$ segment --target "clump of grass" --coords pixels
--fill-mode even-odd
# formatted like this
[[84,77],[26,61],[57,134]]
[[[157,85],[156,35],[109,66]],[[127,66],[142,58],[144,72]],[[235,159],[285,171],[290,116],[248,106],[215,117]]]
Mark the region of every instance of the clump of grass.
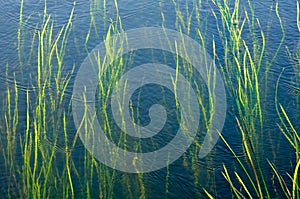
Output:
[[282,74],[280,74],[276,84],[276,90],[275,101],[276,111],[279,117],[280,121],[277,125],[280,131],[285,137],[294,150],[295,158],[295,162],[293,175],[287,174],[292,182],[292,189],[288,188],[287,183],[279,172],[275,165],[272,162],[268,161],[268,162],[277,178],[278,181],[283,192],[287,198],[299,198],[299,185],[298,180],[300,161],[300,153],[299,149],[300,137],[288,115],[283,106],[278,101],[278,88],[281,76],[284,71],[283,69],[281,73]]
[[[4,160],[4,164],[6,167],[6,172],[9,177],[7,181],[8,181],[8,187],[7,194],[16,196],[20,195],[20,191],[15,194],[16,190],[14,189],[11,190],[11,187],[17,187],[19,191],[20,187],[18,183],[18,176],[16,176],[17,169],[14,164],[17,164],[17,160],[16,156],[18,149],[17,144],[18,138],[17,129],[19,121],[19,113],[18,109],[19,103],[19,91],[16,80],[16,76],[14,75],[13,85],[11,87],[8,83],[6,86],[6,97],[5,101],[6,109],[4,112],[4,129],[5,137],[6,139],[2,142],[6,143],[5,147],[4,147],[2,152]],[[6,75],[8,75],[8,71],[6,71]]]
[[[36,78],[31,78],[31,86],[20,91],[25,91],[26,102],[26,119],[25,123],[24,134],[17,132],[24,128],[19,125],[19,86],[17,83],[18,79],[14,75],[13,90],[7,84],[7,97],[6,104],[7,110],[4,111],[4,117],[6,122],[7,139],[4,143],[7,148],[4,157],[6,160],[6,167],[9,169],[11,186],[17,188],[18,193],[11,193],[9,188],[7,197],[44,198],[54,196],[55,192],[63,192],[59,190],[65,190],[65,196],[74,198],[74,191],[71,174],[71,170],[72,160],[70,159],[72,148],[77,139],[76,135],[72,144],[68,143],[66,116],[64,109],[64,100],[67,87],[69,84],[71,75],[63,74],[64,68],[64,57],[68,36],[70,32],[73,15],[75,7],[72,9],[68,22],[56,34],[54,30],[54,23],[51,17],[47,12],[47,8],[45,3],[43,24],[42,22],[41,27],[32,38],[31,55],[28,59],[33,58],[36,54]],[[55,163],[57,160],[58,148],[59,132],[63,132],[66,141],[63,149],[61,149],[66,158],[65,169],[62,173],[57,172]],[[20,64],[31,60],[26,60],[22,46],[23,24],[23,0],[20,3],[20,23],[18,31],[18,55],[20,60]],[[68,180],[60,187],[57,183],[64,178]],[[22,157],[22,161],[17,161],[16,158],[21,151]],[[70,73],[74,73],[74,66]],[[10,74],[6,73],[7,79]],[[12,81],[7,80],[8,83]]]
[[[256,152],[252,143],[249,132],[244,120],[242,125],[236,116],[236,121],[240,131],[242,135],[243,146],[247,160],[250,164],[251,172],[252,170],[253,175],[251,175],[250,170],[244,162],[241,159],[234,151],[230,146],[223,136],[220,136],[230,151],[236,159],[241,167],[243,172],[246,176],[247,181],[241,177],[241,176],[238,172],[234,171],[235,176],[239,184],[234,184],[233,180],[228,171],[227,166],[223,165],[224,170],[222,173],[225,179],[227,180],[234,195],[239,198],[251,198],[255,197],[260,198],[270,198],[269,192],[268,188],[266,184],[266,180],[261,168],[260,164],[257,158]],[[250,185],[247,183],[250,182]]]
[[[242,141],[247,164],[243,163],[241,159],[234,151],[221,135],[222,139],[238,162],[242,169],[242,175],[234,170],[235,179],[231,176],[230,171],[224,164],[223,169],[223,175],[228,182],[234,196],[238,198],[251,198],[255,197],[264,198],[270,198],[270,190],[266,183],[271,179],[266,179],[265,175],[260,165],[260,161],[257,155],[259,148],[259,136],[258,132],[262,130],[264,125],[263,119],[261,99],[267,95],[261,95],[262,86],[267,85],[267,81],[262,83],[258,80],[263,76],[262,72],[267,75],[270,66],[276,58],[283,44],[285,38],[285,34],[282,22],[278,10],[278,2],[275,10],[282,32],[282,37],[278,47],[274,55],[270,58],[264,55],[266,46],[265,34],[261,29],[259,37],[255,34],[254,27],[260,27],[259,19],[255,19],[254,10],[249,0],[248,3],[251,15],[246,8],[243,13],[240,10],[239,1],[235,1],[232,10],[228,1],[219,1],[217,0],[212,2],[217,6],[221,19],[221,23],[218,23],[219,17],[213,10],[212,12],[215,17],[220,38],[223,43],[223,49],[224,53],[223,58],[218,54],[217,59],[221,63],[220,67],[224,76],[227,90],[231,96],[235,99],[238,116],[236,118],[237,125],[242,136]],[[296,198],[298,194],[291,195],[292,191],[288,191],[286,184],[276,170],[274,165],[269,162],[272,169],[278,178],[286,196]],[[252,45],[250,49],[251,42],[247,39],[243,39],[244,33],[251,34]],[[264,71],[260,68],[264,62],[266,65]],[[284,115],[287,120],[289,125],[292,126],[285,113]],[[205,190],[204,190],[209,197],[213,197]],[[294,135],[298,135],[292,127]],[[298,172],[297,164],[294,171]],[[298,187],[297,183],[293,186]],[[266,76],[265,81],[269,78]],[[284,123],[281,118],[282,125]],[[244,180],[242,176],[246,177]]]
[[[235,176],[239,184],[235,183],[226,166],[224,165],[224,170],[222,174],[228,182],[234,195],[239,198],[251,198],[255,197],[262,198],[270,198],[269,192],[271,192],[266,185],[266,180],[264,176],[261,168],[257,160],[256,153],[254,149],[253,145],[249,136],[248,130],[245,125],[241,125],[240,121],[236,118],[237,123],[239,128],[242,135],[243,144],[248,162],[250,162],[254,177],[252,178],[248,168],[236,154],[225,139],[221,136],[224,142],[236,159],[241,167],[243,171],[246,176],[246,179],[242,179],[241,175],[234,171]],[[280,123],[276,123],[280,131],[286,138],[295,151],[295,161],[294,170],[292,174],[293,175],[287,174],[290,178],[292,186],[291,188],[288,187],[288,183],[284,179],[276,167],[271,161],[267,161],[270,167],[277,179],[283,193],[286,198],[299,198],[299,193],[298,176],[300,163],[299,158],[299,146],[300,138],[295,128],[282,105],[278,101],[277,93],[278,91],[279,80],[282,74],[281,72],[276,85],[276,95],[275,100],[276,110],[278,115],[280,119]],[[245,180],[247,179],[250,183],[250,186]],[[252,188],[255,191],[252,194]],[[255,192],[256,196],[253,195]]]
[[[223,44],[224,55],[217,54],[217,61],[221,62],[220,68],[222,71],[229,95],[233,97],[236,101],[236,107],[240,117],[245,117],[247,125],[252,132],[255,132],[255,128],[261,128],[263,124],[260,90],[260,84],[259,80],[262,61],[265,49],[265,39],[263,31],[260,32],[261,46],[257,44],[258,37],[252,32],[255,26],[261,27],[258,19],[254,20],[254,16],[250,17],[246,7],[242,12],[240,6],[240,1],[235,1],[233,9],[230,9],[229,1],[224,1],[222,2],[217,0],[213,2],[217,6],[221,19],[221,25],[219,22],[218,15],[213,10],[212,12],[216,20],[219,36]],[[246,41],[244,34],[247,34],[246,27],[250,32],[252,41]],[[249,9],[253,12],[251,5],[249,1]]]

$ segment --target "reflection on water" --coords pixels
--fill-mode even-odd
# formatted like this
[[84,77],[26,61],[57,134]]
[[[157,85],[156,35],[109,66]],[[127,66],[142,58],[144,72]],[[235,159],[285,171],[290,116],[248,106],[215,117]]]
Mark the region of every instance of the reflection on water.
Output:
[[[203,159],[198,158],[193,154],[198,154],[199,146],[191,146],[190,151],[172,164],[163,169],[145,174],[128,174],[113,170],[99,163],[87,153],[79,139],[75,143],[71,143],[78,135],[73,122],[70,105],[75,75],[80,65],[91,50],[105,39],[108,29],[111,25],[120,26],[125,30],[149,26],[164,27],[177,30],[181,27],[183,32],[200,42],[195,30],[202,24],[208,53],[212,55],[216,52],[219,63],[223,60],[224,44],[219,34],[221,24],[221,16],[216,7],[210,0],[197,4],[200,16],[200,25],[197,20],[193,1],[120,1],[117,6],[113,1],[87,1],[79,0],[76,4],[72,21],[72,28],[68,35],[68,43],[66,43],[62,75],[70,74],[70,82],[66,88],[57,88],[55,83],[42,85],[48,91],[44,95],[49,106],[62,108],[45,111],[45,119],[49,115],[54,116],[45,122],[48,131],[56,131],[58,137],[48,137],[41,141],[41,149],[57,154],[53,161],[57,171],[50,173],[57,175],[49,177],[49,185],[61,190],[53,179],[61,175],[72,176],[75,195],[82,196],[112,198],[135,198],[142,196],[149,198],[195,198],[204,197],[203,187],[219,198],[230,198],[229,186],[222,175],[223,164],[233,170],[243,171],[224,143],[220,140],[210,155]],[[17,146],[12,149],[15,161],[22,165],[25,152],[21,148],[25,142],[26,127],[36,128],[34,120],[26,121],[35,114],[34,103],[27,103],[27,99],[36,100],[40,89],[36,84],[37,80],[38,46],[37,39],[45,21],[44,12],[53,18],[53,34],[57,35],[61,29],[66,27],[75,1],[44,1],[24,0],[22,19],[20,24],[20,4],[10,0],[0,2],[0,53],[0,91],[2,108],[0,126],[1,152],[6,155],[1,157],[0,194],[6,197],[10,194],[20,196],[25,193],[21,186],[27,182],[22,182],[21,175],[13,176],[11,172],[20,173],[20,169],[7,168],[10,154],[6,154],[9,146],[3,144],[8,143],[7,128],[9,118],[14,122],[18,120],[16,134],[8,139],[16,140]],[[300,92],[299,57],[295,57],[299,36],[296,24],[296,11],[294,2],[281,0],[278,5],[279,12],[285,31],[283,36],[275,10],[275,1],[258,1],[253,3],[253,9],[260,22],[254,31],[246,28],[243,37],[251,41],[251,34],[260,34],[260,28],[265,32],[266,48],[264,55],[268,61],[262,64],[259,80],[263,84],[260,88],[263,119],[263,127],[257,132],[257,155],[263,169],[271,176],[269,165],[265,160],[271,160],[283,173],[293,171],[287,161],[294,163],[293,152],[276,125],[280,122],[275,109],[275,92],[277,79],[284,68],[279,84],[278,100],[285,108],[299,133],[299,100]],[[170,100],[172,95],[167,91],[160,95],[157,95],[159,89],[154,84],[149,87],[137,91],[132,99],[133,114],[143,127],[149,122],[149,107],[159,101],[169,108],[168,113],[172,121],[177,119],[176,102]],[[228,110],[225,124],[222,134],[241,160],[246,161],[242,140],[235,118],[238,114],[235,100],[228,94]],[[137,151],[152,150],[165,145],[172,137],[178,125],[171,122],[165,127],[166,133],[152,139],[146,140],[146,148],[138,145],[126,146],[126,144],[135,143],[135,139],[128,138],[128,142],[121,143],[122,147]],[[150,61],[151,55],[160,56],[160,61],[175,67],[176,63],[172,57],[147,51],[136,52],[134,59],[138,62],[130,65],[145,63],[146,58]],[[116,144],[119,140],[118,134],[120,130],[112,121],[107,121],[111,126],[105,126],[113,131],[111,138]],[[201,140],[204,136],[202,132],[207,128],[202,120],[202,126],[197,139]],[[105,123],[110,113],[99,113],[98,118],[104,118],[101,122]],[[51,104],[53,99],[60,100],[62,89],[64,94],[61,104]],[[240,24],[246,15],[241,7],[241,16],[235,23]],[[99,107],[107,106],[108,101],[97,99]],[[64,116],[65,120],[56,126],[53,121]],[[189,22],[190,28],[183,27],[181,20]],[[199,92],[207,94],[207,89],[200,87]],[[105,88],[108,94],[111,88],[108,82]],[[65,189],[66,193],[56,193],[57,197],[72,191]],[[200,77],[195,84],[204,85]],[[34,155],[31,156],[30,165],[34,165]],[[147,142],[152,142],[151,148],[147,149]],[[65,165],[67,158],[71,173]],[[220,21],[216,22],[212,10]],[[241,4],[247,6],[248,1],[242,1]],[[12,103],[10,107],[6,105],[9,99]],[[271,193],[273,198],[281,193]],[[14,112],[18,112],[18,117],[14,119]],[[75,74],[70,73],[75,65]],[[53,42],[45,39],[45,44]],[[209,99],[204,99],[204,104],[208,103]],[[64,136],[68,137],[69,143],[66,142]],[[34,137],[32,129],[29,136]],[[215,41],[215,50],[211,43]],[[279,44],[283,47],[277,51]],[[265,175],[269,181],[272,177]],[[284,41],[281,45],[281,40],[284,35]],[[43,74],[47,78],[51,74]],[[18,36],[18,30],[23,33]],[[18,101],[13,100],[18,95]],[[175,11],[180,8],[181,13]],[[271,59],[276,54],[276,59]],[[139,106],[142,101],[144,106]]]

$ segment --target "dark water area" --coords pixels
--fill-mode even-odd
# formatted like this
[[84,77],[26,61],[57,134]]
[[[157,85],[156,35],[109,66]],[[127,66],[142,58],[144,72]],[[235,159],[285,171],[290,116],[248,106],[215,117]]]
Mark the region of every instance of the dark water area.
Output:
[[[297,28],[296,1],[278,1],[278,10],[284,29],[284,42],[280,44],[283,34],[275,11],[276,7],[273,0],[266,1],[251,1],[256,18],[260,20],[260,26],[254,26],[257,37],[261,39],[260,30],[264,32],[266,46],[259,79],[262,83],[260,88],[263,120],[262,128],[257,127],[256,153],[269,187],[278,191],[270,193],[272,199],[282,196],[278,182],[274,182],[274,176],[267,161],[273,162],[285,179],[289,179],[287,173],[292,174],[295,163],[294,151],[276,124],[280,122],[275,105],[276,84],[281,73],[278,89],[278,101],[285,109],[296,130],[300,132],[299,112],[300,100],[297,91],[300,87],[300,73],[299,58],[289,56],[289,52],[294,56],[299,48],[299,32]],[[213,57],[212,41],[214,40],[219,60],[217,66],[220,71],[224,62],[224,46],[218,32],[218,25],[221,26],[221,16],[216,6],[210,1],[202,1],[200,9],[200,25],[195,16],[194,1],[176,1],[176,5],[171,1],[134,1],[130,0],[118,2],[117,12],[114,1],[88,1],[78,0],[76,4],[63,60],[63,75],[71,74],[73,66],[75,71],[71,76],[70,81],[66,89],[61,109],[49,110],[49,115],[56,115],[61,118],[65,110],[68,126],[67,130],[70,142],[76,137],[77,130],[74,123],[71,107],[75,78],[81,64],[91,51],[105,39],[110,25],[118,23],[120,17],[124,31],[145,27],[163,27],[177,31],[180,23],[176,17],[176,8],[180,9],[185,20],[193,13],[190,22],[190,32],[183,28],[183,32],[200,43],[196,30],[199,25],[203,26],[204,39],[207,43],[206,50]],[[164,169],[142,174],[142,184],[140,180],[140,174],[132,174],[112,169],[98,162],[100,173],[85,171],[98,161],[88,154],[83,143],[78,138],[71,156],[74,168],[71,173],[76,198],[83,198],[88,196],[98,199],[102,192],[108,193],[103,198],[137,198],[144,196],[148,198],[206,198],[204,188],[217,198],[231,198],[230,186],[222,175],[223,167],[225,164],[233,177],[235,170],[241,173],[241,177],[246,177],[236,159],[220,138],[210,154],[202,159],[195,159],[194,154],[198,154],[197,147],[191,146],[191,153],[186,153]],[[6,1],[0,0],[0,93],[3,110],[0,114],[1,155],[7,153],[5,120],[8,116],[6,101],[9,93],[13,99],[15,83],[18,89],[18,127],[15,138],[25,138],[27,112],[27,91],[31,99],[35,99],[37,94],[37,42],[32,42],[33,37],[38,38],[38,32],[42,30],[42,25],[45,21],[44,11],[53,18],[53,35],[58,34],[59,30],[68,24],[70,14],[75,2],[70,0],[62,1],[51,0],[46,2],[34,0],[24,0],[23,11],[23,22],[20,24],[20,2],[11,0]],[[139,150],[149,152],[164,146],[174,137],[179,124],[176,122],[178,111],[171,91],[156,85],[147,85],[136,91],[131,99],[134,111],[130,114],[144,126],[150,123],[149,108],[154,104],[160,104],[167,108],[167,122],[162,131],[153,138],[144,139]],[[235,118],[238,114],[235,98],[229,94],[229,89],[225,88],[227,93],[227,107],[226,118],[222,133],[225,139],[243,162],[247,161],[242,143],[241,134]],[[12,176],[5,165],[8,160],[1,156],[0,171],[0,198],[7,198],[10,192],[22,198],[22,188],[15,185],[22,181],[21,176]],[[148,49],[135,52],[134,61],[127,68],[153,61],[170,65],[175,69],[176,63],[171,55],[158,51],[154,52]],[[59,130],[56,151],[55,166],[59,172],[65,170],[64,128],[55,129],[55,124],[52,131]],[[108,110],[114,143],[118,143],[118,134],[121,130],[113,120],[112,110]],[[16,164],[23,164],[21,144],[17,143],[14,153]],[[202,120],[196,137],[199,141],[204,139],[206,127]],[[246,16],[242,9],[249,9],[248,2],[241,0],[239,23]],[[98,119],[105,125],[106,112],[97,114]],[[49,97],[55,90],[55,83],[47,85],[51,88],[45,95]],[[203,80],[196,75],[193,76],[197,85],[204,85]],[[245,39],[251,41],[250,29],[245,28]],[[120,145],[125,148],[136,139],[128,137],[128,142]],[[49,147],[55,138],[50,136],[48,141],[45,145]],[[56,198],[66,193],[57,193],[50,196]],[[99,113],[104,102],[99,99]],[[134,145],[127,148],[133,151],[138,147]],[[209,92],[202,87],[203,96]],[[87,183],[90,187],[90,194],[85,188]],[[12,102],[10,109],[14,110],[15,102]],[[207,108],[209,99],[203,100]],[[18,40],[18,31],[23,33]],[[112,182],[107,176],[114,176]],[[291,181],[288,181],[287,187],[291,187]],[[229,9],[234,9],[234,1]],[[213,15],[215,11],[218,23]],[[55,183],[47,185],[56,187]],[[87,162],[86,157],[93,159]],[[187,15],[186,7],[190,8]],[[130,54],[123,56],[129,58]],[[245,164],[251,168],[250,163]],[[279,44],[281,48],[277,51]],[[276,58],[272,58],[276,53]]]

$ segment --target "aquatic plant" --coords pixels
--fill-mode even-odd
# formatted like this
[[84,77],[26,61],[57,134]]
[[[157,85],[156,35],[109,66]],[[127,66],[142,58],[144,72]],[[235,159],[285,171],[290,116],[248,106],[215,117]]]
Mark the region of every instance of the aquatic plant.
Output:
[[[71,35],[75,42],[78,36],[72,35],[74,15],[77,7],[75,2],[69,13],[68,21],[61,27],[57,28],[55,18],[48,12],[46,0],[43,1],[44,5],[42,23],[37,24],[29,34],[24,26],[30,21],[30,17],[24,17],[24,1],[20,0],[18,31],[16,35],[17,51],[22,77],[9,70],[10,64],[6,65],[5,96],[0,124],[0,130],[6,136],[1,136],[1,156],[4,161],[7,186],[4,197],[11,198],[19,197],[28,198],[50,198],[54,197],[71,198],[79,197],[88,198],[114,198],[122,195],[131,198],[150,198],[152,193],[149,175],[137,171],[137,174],[122,173],[106,166],[93,157],[93,150],[84,149],[78,138],[79,131],[74,130],[70,105],[72,81],[79,66],[65,59]],[[200,159],[198,154],[202,144],[201,136],[197,137],[187,152],[174,164],[183,168],[182,172],[187,172],[193,185],[194,197],[206,197],[213,198],[219,196],[216,180],[217,171],[221,170],[221,174],[228,183],[228,188],[235,198],[269,198],[283,195],[287,198],[299,198],[298,176],[300,163],[299,144],[300,140],[296,125],[278,98],[280,75],[277,82],[274,103],[279,120],[277,122],[278,134],[282,133],[294,151],[295,158],[291,161],[293,172],[286,179],[273,161],[264,159],[264,150],[260,143],[267,137],[262,133],[266,125],[265,102],[274,100],[266,100],[269,91],[270,67],[276,60],[285,42],[285,32],[283,22],[280,15],[278,3],[274,3],[270,12],[274,12],[281,31],[281,37],[274,54],[267,54],[268,46],[267,33],[262,28],[251,1],[242,5],[240,0],[231,1],[221,0],[209,1],[210,8],[203,12],[204,1],[194,0],[191,7],[188,1],[183,4],[177,0],[172,0],[175,14],[174,25],[178,32],[191,36],[210,52],[214,61],[213,70],[220,69],[225,83],[227,94],[233,99],[229,107],[234,116],[235,127],[240,136],[242,155],[239,154],[226,137],[226,132],[219,132],[223,142],[237,163],[237,169],[224,163],[222,168],[214,168],[215,161],[213,155],[206,157],[205,165],[199,165]],[[112,36],[124,32],[123,25],[119,11],[118,1],[114,0],[112,4],[115,10],[113,18],[108,18],[106,1],[90,0],[89,28],[85,33],[83,54],[88,54],[93,41],[113,41],[107,44],[105,60],[98,58],[96,67],[103,69],[105,61],[112,60],[110,67],[102,74],[98,74],[99,80],[96,101],[98,107],[97,114],[92,119],[101,119],[101,124],[105,130],[106,135],[125,151],[133,142],[132,151],[143,152],[142,142],[133,141],[123,132],[116,136],[120,130],[110,120],[109,105],[113,91],[122,75],[126,72],[126,65],[131,65],[138,52],[132,52],[123,56],[123,48],[116,48],[115,41],[111,40]],[[194,87],[201,112],[201,131],[208,129],[214,114],[214,97],[189,62],[176,55],[164,53],[160,53],[165,62],[172,60],[176,74],[172,79],[174,90],[178,89],[178,73],[182,74]],[[176,173],[171,164],[161,171],[164,193],[162,197],[171,197],[172,181]],[[136,124],[140,125],[140,95],[135,105],[132,100],[129,107],[132,118]],[[294,54],[287,46],[287,53],[294,64],[294,71],[299,71],[300,39]],[[208,17],[214,18],[216,31],[212,37],[207,33]],[[83,120],[79,126],[87,131],[96,132],[92,125],[93,121]],[[166,13],[163,2],[160,3],[162,27],[166,29]],[[176,119],[180,122],[179,105],[175,92],[174,99]],[[299,2],[297,2],[297,27],[300,32],[299,12]],[[274,190],[267,184],[276,180],[279,184]],[[122,101],[118,101],[120,114],[122,111]],[[296,95],[299,89],[295,88],[290,91]],[[86,105],[90,103],[83,97],[82,103]],[[125,117],[121,115],[122,125],[126,123]],[[151,140],[153,148],[159,144]],[[300,80],[299,74],[293,81],[296,82]],[[126,95],[123,90],[117,90],[116,92]],[[149,50],[150,54],[155,54],[155,50]],[[176,52],[182,47],[176,45]],[[97,17],[100,11],[103,18]],[[214,80],[217,76],[208,76]],[[136,160],[132,160],[132,164],[136,165]],[[161,88],[164,94],[166,88]],[[269,172],[273,174],[270,180]],[[26,46],[29,41],[30,49]],[[267,164],[269,170],[264,169]],[[122,42],[126,43],[126,37]],[[112,154],[112,158],[118,159]],[[201,179],[205,179],[205,185]],[[105,35],[101,34],[104,29]]]

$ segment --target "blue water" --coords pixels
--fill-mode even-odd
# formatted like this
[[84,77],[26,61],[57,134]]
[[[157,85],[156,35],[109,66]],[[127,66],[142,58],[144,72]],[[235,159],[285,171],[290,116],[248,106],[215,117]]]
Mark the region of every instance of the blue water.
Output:
[[[295,126],[296,130],[300,131],[299,114],[299,95],[293,95],[288,92],[291,86],[300,87],[299,76],[300,68],[296,60],[291,60],[287,55],[286,47],[294,54],[300,36],[296,24],[296,16],[295,1],[279,1],[279,11],[285,31],[285,39],[276,59],[272,62],[269,72],[262,66],[260,80],[267,82],[267,88],[261,88],[262,93],[267,94],[261,98],[264,118],[264,127],[259,134],[259,149],[257,153],[268,184],[271,189],[280,190],[279,184],[272,184],[273,177],[269,166],[266,160],[271,160],[282,174],[284,178],[288,179],[286,172],[292,173],[294,161],[292,149],[280,132],[276,124],[280,122],[277,116],[274,101],[276,80],[284,68],[279,87],[278,98],[285,108]],[[68,122],[73,125],[67,130],[71,140],[77,131],[73,123],[71,110],[69,109],[76,72],[83,61],[91,50],[104,40],[110,24],[115,22],[117,14],[121,17],[123,30],[145,27],[164,27],[175,30],[177,29],[174,5],[172,1],[152,1],[148,0],[138,1],[129,0],[118,2],[118,14],[113,1],[108,1],[105,11],[102,2],[87,1],[79,0],[76,4],[71,30],[66,48],[63,74],[69,73],[75,64],[75,72],[67,89],[64,103],[68,112]],[[19,24],[19,2],[10,1],[1,1],[0,16],[0,89],[2,98],[7,97],[6,86],[13,87],[15,74],[19,91],[19,128],[17,137],[23,137],[26,118],[26,88],[30,91],[35,78],[36,68],[35,52],[29,57],[31,46],[31,37],[38,31],[43,20],[44,1],[25,0],[23,9],[22,40],[22,51],[21,60],[25,60],[21,65],[18,55],[17,33]],[[166,168],[149,173],[143,174],[143,181],[147,198],[205,198],[203,187],[218,198],[231,198],[229,185],[221,174],[223,163],[230,169],[242,172],[235,159],[220,139],[207,158],[194,160],[187,153]],[[141,125],[146,125],[151,121],[148,116],[151,105],[158,103],[162,104],[167,110],[169,123],[164,126],[163,132],[152,139],[143,139],[141,151],[152,151],[166,145],[174,136],[174,129],[178,128],[178,123],[174,122],[178,113],[170,91],[160,92],[165,89],[155,85],[148,85],[136,91],[132,98],[133,104],[140,116],[136,116],[135,120],[140,120]],[[282,36],[279,23],[275,13],[275,1],[253,1],[253,8],[266,38],[266,50],[265,57],[272,57],[276,51]],[[111,169],[101,164],[109,173],[114,173],[113,198],[138,198],[140,194],[140,185],[136,174],[129,174]],[[240,133],[236,124],[235,117],[238,113],[234,109],[234,101],[228,94],[226,122],[222,132],[225,139],[241,158],[245,161]],[[204,34],[206,41],[211,42],[214,34],[216,43],[217,54],[222,52],[222,41],[217,36],[218,32],[215,20],[211,10],[218,10],[210,1],[203,1],[201,9],[201,24],[206,32]],[[51,0],[47,2],[47,11],[54,19],[54,33],[68,23],[69,15],[74,5],[72,0],[62,1]],[[145,50],[136,53],[134,61],[128,68],[151,61],[162,62],[174,65],[174,61],[169,54],[164,57],[161,51],[154,52]],[[72,156],[80,177],[84,175],[83,157],[85,152],[83,144],[78,140]],[[7,175],[4,163],[0,163],[0,194],[7,198],[7,190],[10,185],[6,183]],[[75,196],[80,198],[85,195],[82,180],[74,177]],[[94,199],[99,195],[99,183],[96,178],[98,174],[94,173],[91,194]],[[197,35],[194,31],[198,24],[194,15],[191,20],[191,30],[190,37],[196,39]],[[184,11],[187,3],[191,12],[193,5],[193,1],[178,1],[176,5]],[[88,41],[85,45],[85,40],[90,28],[90,8],[94,14],[94,22]],[[128,193],[128,188],[124,184],[124,179],[129,181],[132,193]],[[58,156],[57,167],[62,170],[60,163],[65,161]],[[111,121],[116,136],[120,129]],[[209,54],[213,54],[212,45],[208,45],[207,50]],[[16,159],[21,161],[21,152],[16,151]],[[278,193],[270,193],[272,198],[282,194],[279,190]],[[197,137],[200,141],[204,137],[199,130]],[[195,77],[198,84],[204,84],[200,78]],[[127,144],[134,143],[134,139],[129,138]],[[2,133],[0,140],[4,140],[6,134]],[[127,150],[134,150],[134,146],[128,146]],[[165,20],[163,23],[161,11],[163,11]],[[63,145],[63,140],[58,140],[58,144]],[[102,116],[100,112],[97,118],[101,120]],[[5,132],[5,128],[1,126],[0,131]],[[54,197],[60,197],[61,193],[57,193]],[[1,113],[2,122],[5,116]],[[150,142],[157,143],[152,145],[147,144]],[[10,74],[6,78],[6,71]],[[264,79],[267,72],[268,79]],[[112,116],[110,110],[107,115]],[[6,149],[3,144],[1,150]],[[246,5],[247,1],[240,2]],[[168,184],[168,192],[165,191]],[[17,190],[19,187],[11,187]]]

